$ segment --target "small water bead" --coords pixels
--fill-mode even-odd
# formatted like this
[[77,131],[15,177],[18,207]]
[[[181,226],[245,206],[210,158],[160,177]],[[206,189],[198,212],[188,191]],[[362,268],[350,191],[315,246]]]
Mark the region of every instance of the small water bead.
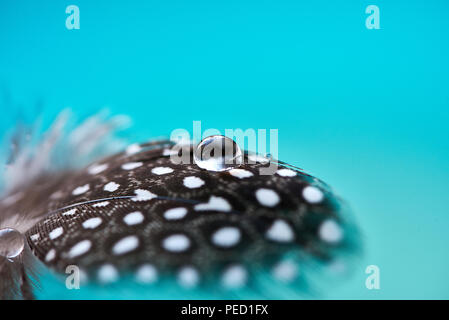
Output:
[[9,259],[12,259],[18,256],[23,252],[25,244],[24,236],[18,231],[12,228],[2,228],[0,231],[0,255]]
[[198,145],[194,153],[194,158],[195,162],[200,168],[212,171],[223,171],[230,170],[241,165],[243,162],[243,155],[241,149],[235,141],[227,137],[220,135],[215,135],[204,138]]

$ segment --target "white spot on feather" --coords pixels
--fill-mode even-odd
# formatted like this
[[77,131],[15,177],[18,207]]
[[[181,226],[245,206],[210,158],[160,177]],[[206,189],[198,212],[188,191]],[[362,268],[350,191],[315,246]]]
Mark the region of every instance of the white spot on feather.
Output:
[[239,265],[235,265],[228,267],[224,272],[221,279],[222,283],[223,286],[229,289],[236,289],[241,287],[245,285],[247,281],[247,277],[248,277],[247,271],[243,266]]
[[294,280],[297,276],[298,274],[298,266],[293,261],[287,260],[285,260],[280,262],[275,265],[272,271],[273,276],[280,281],[285,282],[290,282]]
[[190,239],[186,236],[183,234],[175,234],[169,236],[164,239],[162,244],[164,249],[171,252],[182,252],[186,250],[190,247]]
[[264,156],[255,154],[250,154],[252,155],[248,155],[249,164],[250,163],[260,163],[265,164],[269,162],[270,160],[270,159]]
[[157,270],[153,265],[149,264],[145,264],[141,266],[140,266],[136,273],[136,280],[141,283],[145,284],[154,283],[158,278],[158,274]]
[[142,166],[143,163],[141,162],[129,162],[131,163],[126,163],[121,166],[123,168],[121,169],[128,170],[132,170],[141,166]]
[[76,196],[77,195],[83,194],[84,193],[88,191],[90,187],[89,184],[84,184],[86,185],[80,186],[76,188],[72,191],[72,194]]
[[340,242],[343,236],[343,232],[340,226],[334,221],[329,219],[329,220],[324,221],[321,225],[319,229],[319,235],[322,240],[327,242],[330,243],[336,243]]
[[182,268],[179,272],[177,277],[179,284],[185,288],[191,288],[195,287],[198,283],[200,278],[198,272],[195,268],[190,266],[187,266]]
[[51,261],[55,258],[56,254],[56,253],[55,249],[50,249],[52,250],[49,250],[45,257],[45,261],[47,262]]
[[162,175],[166,174],[171,173],[174,171],[172,168],[168,167],[156,167],[151,170],[152,173],[158,175]]
[[100,268],[98,272],[98,279],[101,283],[105,284],[110,283],[117,281],[119,276],[117,270],[113,265],[109,264],[106,264],[101,267]]
[[58,227],[56,228],[49,233],[49,237],[52,241],[53,240],[57,238],[63,234],[63,229],[62,227]]
[[95,175],[104,171],[108,168],[108,164],[94,164],[88,168],[88,173],[92,175]]
[[113,254],[117,255],[121,255],[129,252],[134,250],[138,247],[139,243],[139,238],[138,240],[137,236],[132,235],[130,236],[125,237],[117,242],[112,248]]
[[135,192],[136,196],[130,199],[133,201],[147,201],[153,199],[157,197],[158,196],[154,194],[147,190],[141,189],[136,189]]
[[64,216],[70,215],[74,215],[76,213],[77,209],[76,208],[72,208],[74,209],[71,209],[67,211],[62,214]]
[[107,207],[105,206],[109,205],[110,202],[108,201],[101,201],[103,202],[99,202],[92,205],[92,207]]
[[208,202],[195,205],[195,210],[200,211],[210,210],[213,211],[221,211],[226,212],[231,211],[232,207],[231,206],[227,200],[221,197],[211,196]]
[[142,223],[144,219],[144,217],[140,211],[136,211],[134,212],[128,213],[123,219],[126,224],[131,226],[134,225]]
[[176,220],[181,219],[186,215],[188,211],[186,208],[182,207],[176,207],[178,208],[174,208],[167,210],[164,214],[164,218],[168,220]]
[[223,227],[214,232],[212,236],[212,242],[217,246],[226,248],[231,247],[235,245],[239,242],[241,237],[241,233],[239,229],[235,227]]
[[276,219],[266,233],[267,238],[271,240],[284,243],[293,241],[295,236],[293,231],[289,224],[283,220],[279,219]]
[[89,240],[83,240],[73,246],[70,250],[67,255],[70,259],[71,258],[77,257],[89,251],[92,245],[91,241]]
[[317,188],[313,186],[308,186],[304,188],[302,193],[305,200],[309,202],[310,203],[318,203],[322,201],[324,197],[322,191]]
[[94,229],[99,226],[102,222],[102,219],[99,217],[93,217],[95,218],[91,218],[83,222],[82,224],[85,229]]
[[184,177],[183,182],[184,186],[190,189],[192,189],[199,188],[205,184],[205,182],[200,178],[194,176]]
[[278,170],[277,169],[276,173],[281,176],[284,177],[292,177],[297,175],[298,174],[294,171],[290,169],[283,168]]
[[270,207],[274,207],[275,206],[279,203],[280,199],[278,194],[273,190],[265,188],[261,188],[256,191],[256,197],[260,204],[264,206]]
[[240,179],[248,178],[249,177],[253,176],[253,173],[247,170],[241,169],[231,169],[230,171],[229,169],[229,174]]
[[57,191],[52,194],[51,193],[50,199],[59,199],[63,197],[64,193],[61,191],[59,190]]
[[119,187],[120,185],[114,182],[110,182],[106,184],[103,189],[106,191],[111,192],[112,192],[116,191]]

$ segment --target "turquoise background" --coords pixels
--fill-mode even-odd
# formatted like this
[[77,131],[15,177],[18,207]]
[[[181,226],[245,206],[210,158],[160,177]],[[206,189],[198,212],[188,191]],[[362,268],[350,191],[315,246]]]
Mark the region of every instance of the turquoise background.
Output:
[[[279,158],[302,168],[326,181],[351,204],[364,235],[365,254],[359,268],[351,279],[327,293],[324,298],[396,299],[401,298],[448,298],[449,236],[449,3],[443,0],[371,1],[228,0],[224,1],[163,0],[155,1],[46,1],[2,0],[0,4],[0,68],[1,112],[0,127],[2,135],[16,120],[20,113],[32,120],[42,110],[48,120],[64,107],[71,107],[81,118],[106,106],[115,114],[128,114],[135,123],[128,136],[135,141],[168,134],[175,128],[192,129],[192,121],[201,119],[203,128],[279,129]],[[381,290],[366,290],[364,268],[370,264],[379,265],[381,273]],[[67,30],[65,7],[74,3],[80,7],[81,30]],[[373,3],[380,8],[380,30],[367,30],[365,8]]]

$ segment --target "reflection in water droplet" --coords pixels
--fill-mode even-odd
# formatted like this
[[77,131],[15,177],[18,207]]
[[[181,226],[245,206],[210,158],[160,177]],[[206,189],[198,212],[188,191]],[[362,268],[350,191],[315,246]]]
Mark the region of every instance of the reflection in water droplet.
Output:
[[223,171],[232,169],[242,164],[243,160],[242,152],[239,146],[231,139],[227,137],[219,135],[213,135],[215,136],[210,136],[202,140],[198,145],[194,153],[194,158],[195,162],[200,168],[212,171]]
[[12,228],[2,228],[0,231],[0,256],[3,256],[9,259],[12,259],[18,256],[23,252],[25,243],[24,236],[18,231]]

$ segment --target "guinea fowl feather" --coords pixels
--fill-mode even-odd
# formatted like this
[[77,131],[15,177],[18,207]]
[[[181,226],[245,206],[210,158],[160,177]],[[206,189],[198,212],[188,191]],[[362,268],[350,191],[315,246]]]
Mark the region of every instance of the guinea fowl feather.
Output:
[[[122,121],[92,117],[74,130],[67,132],[67,114],[61,114],[41,144],[17,151],[5,175],[6,192],[0,203],[0,228],[14,228],[25,236],[26,242],[23,259],[0,260],[1,298],[33,298],[33,288],[29,278],[36,260],[55,274],[64,275],[68,266],[77,266],[89,288],[99,294],[104,286],[112,288],[134,288],[128,297],[136,297],[135,284],[153,287],[145,292],[166,292],[187,290],[189,298],[201,293],[211,297],[254,297],[271,298],[291,298],[312,292],[326,274],[341,270],[360,250],[360,240],[356,226],[345,203],[325,183],[295,167],[278,160],[250,161],[251,154],[243,151],[243,163],[232,169],[218,172],[201,168],[193,161],[196,144],[184,144],[180,152],[172,141],[160,140],[131,145],[119,153],[111,153],[111,147],[124,149],[123,145],[114,140],[114,131]],[[274,162],[279,168],[271,175],[261,174],[261,169]],[[173,156],[183,151],[189,161],[175,162]],[[69,158],[52,167],[53,158],[62,154]],[[321,274],[315,280],[313,273]]]

